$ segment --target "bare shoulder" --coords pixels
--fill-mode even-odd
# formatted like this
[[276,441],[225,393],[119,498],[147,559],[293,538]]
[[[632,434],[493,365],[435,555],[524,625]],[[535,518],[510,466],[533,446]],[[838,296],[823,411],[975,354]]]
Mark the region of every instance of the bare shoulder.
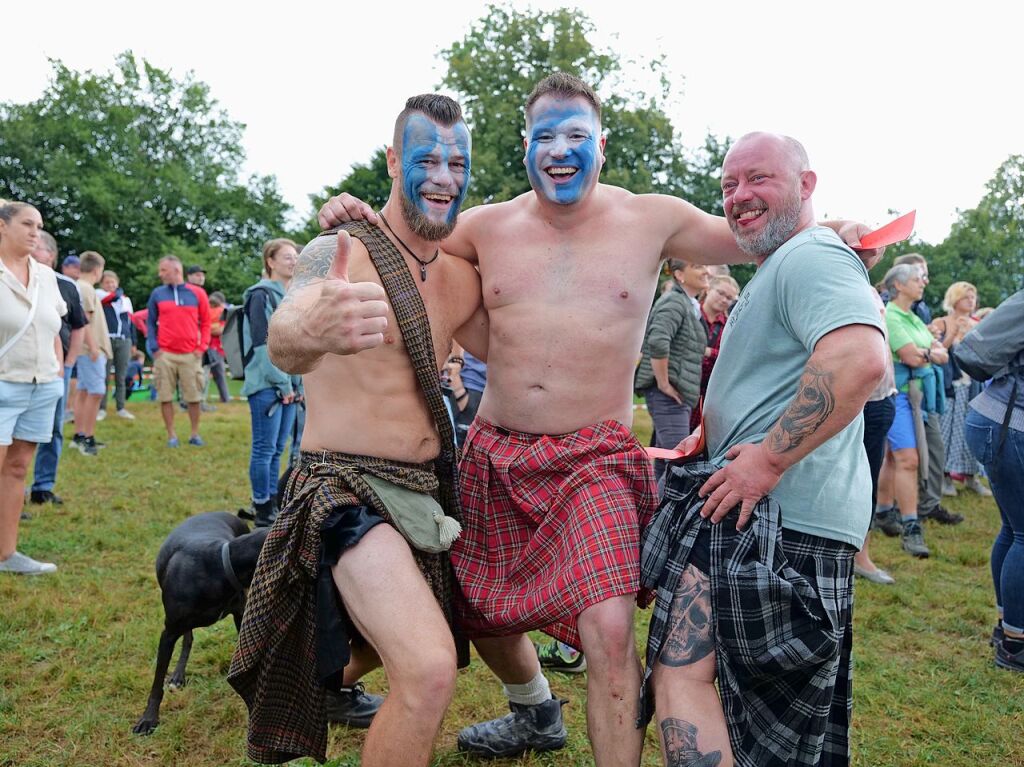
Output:
[[[338,233],[319,235],[305,245],[298,257],[292,280],[289,286],[289,292],[295,291],[312,283],[325,279],[329,272],[337,252],[338,242]],[[349,255],[350,264],[353,260],[358,261],[364,260],[367,256],[367,251],[362,242],[355,238],[350,238],[351,244]]]

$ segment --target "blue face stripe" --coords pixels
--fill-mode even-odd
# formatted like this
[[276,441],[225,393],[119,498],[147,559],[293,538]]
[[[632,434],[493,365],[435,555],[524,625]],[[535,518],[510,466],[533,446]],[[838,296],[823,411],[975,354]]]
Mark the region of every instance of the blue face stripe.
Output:
[[[531,186],[550,200],[559,204],[572,204],[581,200],[600,172],[599,138],[596,117],[592,111],[576,107],[535,110],[532,116],[526,154],[526,167]],[[567,182],[555,183],[545,170],[551,166],[577,168],[577,173]]]
[[[402,154],[402,186],[404,194],[425,215],[429,217],[434,213],[420,196],[424,185],[436,182],[450,192],[450,185],[442,177],[446,171],[457,189],[455,197],[446,217],[447,223],[452,223],[457,215],[469,186],[471,165],[470,158],[470,137],[468,129],[463,122],[459,122],[450,129],[443,129],[423,115],[415,114],[408,119],[403,131]],[[461,162],[465,166],[460,168],[451,164]]]

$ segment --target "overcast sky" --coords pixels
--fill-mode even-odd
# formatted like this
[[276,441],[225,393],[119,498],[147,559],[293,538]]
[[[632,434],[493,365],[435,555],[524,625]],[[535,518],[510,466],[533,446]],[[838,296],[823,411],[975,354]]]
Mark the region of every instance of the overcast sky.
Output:
[[[958,210],[976,206],[996,168],[1010,155],[1024,153],[1020,73],[1024,3],[981,0],[953,5],[902,0],[847,2],[706,2],[702,4],[634,1],[577,3],[597,25],[593,43],[611,47],[626,61],[664,53],[674,88],[668,110],[687,147],[700,145],[707,131],[735,137],[752,130],[776,130],[803,140],[819,179],[815,202],[817,215],[841,216],[879,225],[889,219],[887,211],[918,209],[917,236],[934,244],[945,238]],[[43,10],[27,10],[6,19],[0,101],[28,101],[40,96],[50,73],[47,57],[58,58],[74,69],[109,70],[117,53],[128,49],[180,77],[192,69],[232,118],[245,123],[246,172],[276,175],[285,197],[303,216],[309,210],[307,195],[339,180],[353,162],[362,162],[388,140],[394,118],[408,95],[436,89],[445,67],[438,53],[463,35],[485,12],[484,2],[449,0],[444,3],[307,2],[302,0],[274,4],[198,2],[154,3],[50,0]],[[516,8],[550,9],[571,3],[514,1]]]

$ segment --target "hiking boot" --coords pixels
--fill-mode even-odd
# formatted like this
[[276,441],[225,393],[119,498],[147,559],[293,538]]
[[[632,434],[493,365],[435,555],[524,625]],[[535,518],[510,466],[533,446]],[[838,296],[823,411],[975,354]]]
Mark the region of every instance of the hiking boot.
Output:
[[561,749],[566,744],[567,732],[562,722],[561,707],[566,701],[554,698],[534,706],[509,702],[511,713],[493,720],[472,725],[460,731],[457,741],[458,750],[483,757],[513,757],[529,751],[547,751]]
[[543,645],[535,643],[535,647],[541,667],[555,671],[572,674],[585,672],[587,667],[586,660],[584,654],[558,641],[552,641]]
[[941,505],[937,505],[934,509],[926,512],[919,510],[918,517],[922,519],[945,525],[958,525],[964,520],[964,516],[960,514],[951,512]]
[[37,561],[16,551],[8,559],[0,561],[0,572],[5,572],[24,575],[37,575],[51,573],[57,571],[57,565],[50,563]]
[[929,558],[930,552],[924,541],[922,529],[920,523],[917,519],[912,519],[903,523],[901,535],[901,540],[902,548],[908,553],[919,558]]
[[30,502],[33,504],[43,504],[50,503],[56,505],[63,505],[63,499],[49,490],[32,490],[30,494]]
[[366,693],[362,682],[358,682],[350,687],[344,687],[337,692],[327,690],[325,697],[325,710],[327,722],[337,724],[343,724],[350,727],[368,728],[384,700],[381,696]]
[[255,518],[254,525],[256,528],[265,527],[270,527],[276,519],[277,513],[277,509],[272,498],[260,503],[253,502],[254,518]]
[[884,511],[879,511],[874,514],[874,526],[879,529],[888,537],[896,537],[901,535],[902,531],[902,526],[899,513],[894,506]]
[[976,475],[971,475],[965,483],[965,489],[973,492],[983,497],[992,497],[992,492],[989,488],[982,484]]
[[995,665],[1001,668],[1018,672],[1024,673],[1024,647],[1013,653],[1006,648],[1006,639],[1004,635],[1003,640],[995,645]]

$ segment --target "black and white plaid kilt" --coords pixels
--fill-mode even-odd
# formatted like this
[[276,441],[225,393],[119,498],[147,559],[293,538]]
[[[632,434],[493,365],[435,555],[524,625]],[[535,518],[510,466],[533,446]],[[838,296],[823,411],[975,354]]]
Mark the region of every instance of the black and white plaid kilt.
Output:
[[668,618],[673,595],[700,532],[707,527],[709,578],[715,624],[718,684],[736,764],[743,767],[830,766],[849,765],[849,727],[852,704],[851,667],[854,548],[846,543],[781,529],[779,505],[769,495],[757,504],[751,521],[741,533],[735,530],[736,511],[720,524],[712,525],[698,515],[704,501],[696,493],[716,468],[705,461],[672,467],[663,501],[642,539],[641,587],[657,590],[650,628],[638,726],[647,724],[654,712],[654,694],[651,677],[669,630]]

